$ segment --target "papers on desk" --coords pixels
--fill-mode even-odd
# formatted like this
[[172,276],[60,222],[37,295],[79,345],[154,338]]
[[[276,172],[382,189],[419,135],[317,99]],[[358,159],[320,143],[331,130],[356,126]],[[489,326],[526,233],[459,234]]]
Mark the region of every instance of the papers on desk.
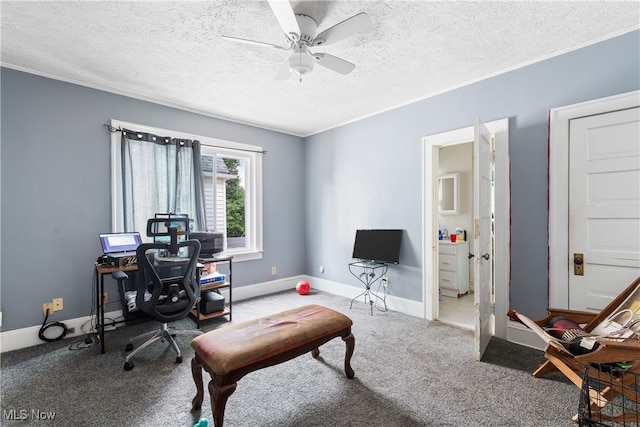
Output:
[[225,278],[225,275],[218,272],[213,272],[201,276],[200,279],[200,286],[213,283],[220,283],[224,282]]

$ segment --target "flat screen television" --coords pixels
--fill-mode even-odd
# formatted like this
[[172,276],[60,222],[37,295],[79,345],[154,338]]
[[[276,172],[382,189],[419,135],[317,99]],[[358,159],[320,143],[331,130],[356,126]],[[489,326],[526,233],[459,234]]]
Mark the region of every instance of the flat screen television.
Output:
[[370,261],[391,264],[399,264],[399,259],[403,230],[399,229],[358,229],[356,233],[352,258],[364,261]]

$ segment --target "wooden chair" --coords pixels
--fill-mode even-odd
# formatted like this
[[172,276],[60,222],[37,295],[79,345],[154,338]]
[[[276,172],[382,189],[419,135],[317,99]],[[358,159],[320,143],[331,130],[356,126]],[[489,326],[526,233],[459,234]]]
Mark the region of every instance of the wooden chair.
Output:
[[[617,397],[634,400],[637,409],[640,384],[634,384],[640,377],[640,340],[637,334],[624,339],[595,338],[599,346],[593,352],[574,356],[560,341],[548,335],[543,336],[540,328],[545,328],[551,319],[557,316],[564,316],[581,325],[585,332],[594,334],[601,329],[604,322],[608,322],[608,318],[621,310],[630,308],[637,309],[636,316],[640,316],[640,284],[640,276],[599,313],[571,310],[549,308],[547,316],[542,319],[533,321],[514,310],[510,310],[507,314],[512,320],[521,322],[537,332],[547,343],[544,353],[546,361],[532,373],[536,378],[541,378],[554,371],[559,371],[583,391],[583,378],[593,378],[600,382],[610,384],[610,386],[597,390],[587,386],[591,410],[600,411]],[[625,362],[624,375],[618,375],[615,370],[601,368],[606,364],[614,364]],[[637,424],[640,419],[637,410],[633,413],[620,414],[627,420],[634,419]]]

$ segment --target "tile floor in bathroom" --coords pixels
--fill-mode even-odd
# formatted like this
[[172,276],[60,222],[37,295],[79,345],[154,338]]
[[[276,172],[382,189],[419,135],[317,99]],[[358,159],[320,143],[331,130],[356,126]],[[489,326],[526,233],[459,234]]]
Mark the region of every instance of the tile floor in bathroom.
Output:
[[474,300],[474,296],[471,292],[458,298],[443,296],[439,304],[439,321],[456,326],[461,328],[473,330],[474,328],[474,311],[473,306]]

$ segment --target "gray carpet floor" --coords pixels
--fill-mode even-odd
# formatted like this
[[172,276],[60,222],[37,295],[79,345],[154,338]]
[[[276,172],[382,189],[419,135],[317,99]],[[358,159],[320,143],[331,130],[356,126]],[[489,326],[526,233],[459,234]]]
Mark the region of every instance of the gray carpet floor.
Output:
[[[542,379],[533,378],[531,373],[543,360],[542,352],[493,338],[482,361],[473,361],[473,333],[437,322],[430,322],[395,312],[369,311],[369,306],[358,300],[350,310],[348,299],[317,291],[302,297],[293,290],[272,295],[238,302],[233,305],[233,324],[309,303],[321,304],[344,313],[353,319],[356,344],[352,364],[356,378],[347,380],[343,368],[345,344],[338,338],[321,347],[318,360],[307,354],[282,364],[251,373],[239,381],[236,392],[229,398],[225,414],[225,427],[362,426],[576,426],[570,419],[577,412],[580,390],[559,376]],[[106,334],[106,354],[100,354],[99,344],[76,350],[79,339],[74,338],[6,353],[1,357],[1,426],[191,426],[204,416],[213,426],[210,403],[207,394],[201,411],[191,412],[190,407],[195,391],[190,369],[191,350],[188,337],[177,337],[185,362],[176,365],[174,353],[163,343],[156,343],[134,358],[135,368],[129,372],[123,369],[124,349],[128,338],[156,327],[157,323],[150,321],[119,328]],[[203,322],[202,329],[206,331],[227,326],[228,320],[214,319]],[[179,322],[177,326],[195,328],[195,323],[190,318]]]

